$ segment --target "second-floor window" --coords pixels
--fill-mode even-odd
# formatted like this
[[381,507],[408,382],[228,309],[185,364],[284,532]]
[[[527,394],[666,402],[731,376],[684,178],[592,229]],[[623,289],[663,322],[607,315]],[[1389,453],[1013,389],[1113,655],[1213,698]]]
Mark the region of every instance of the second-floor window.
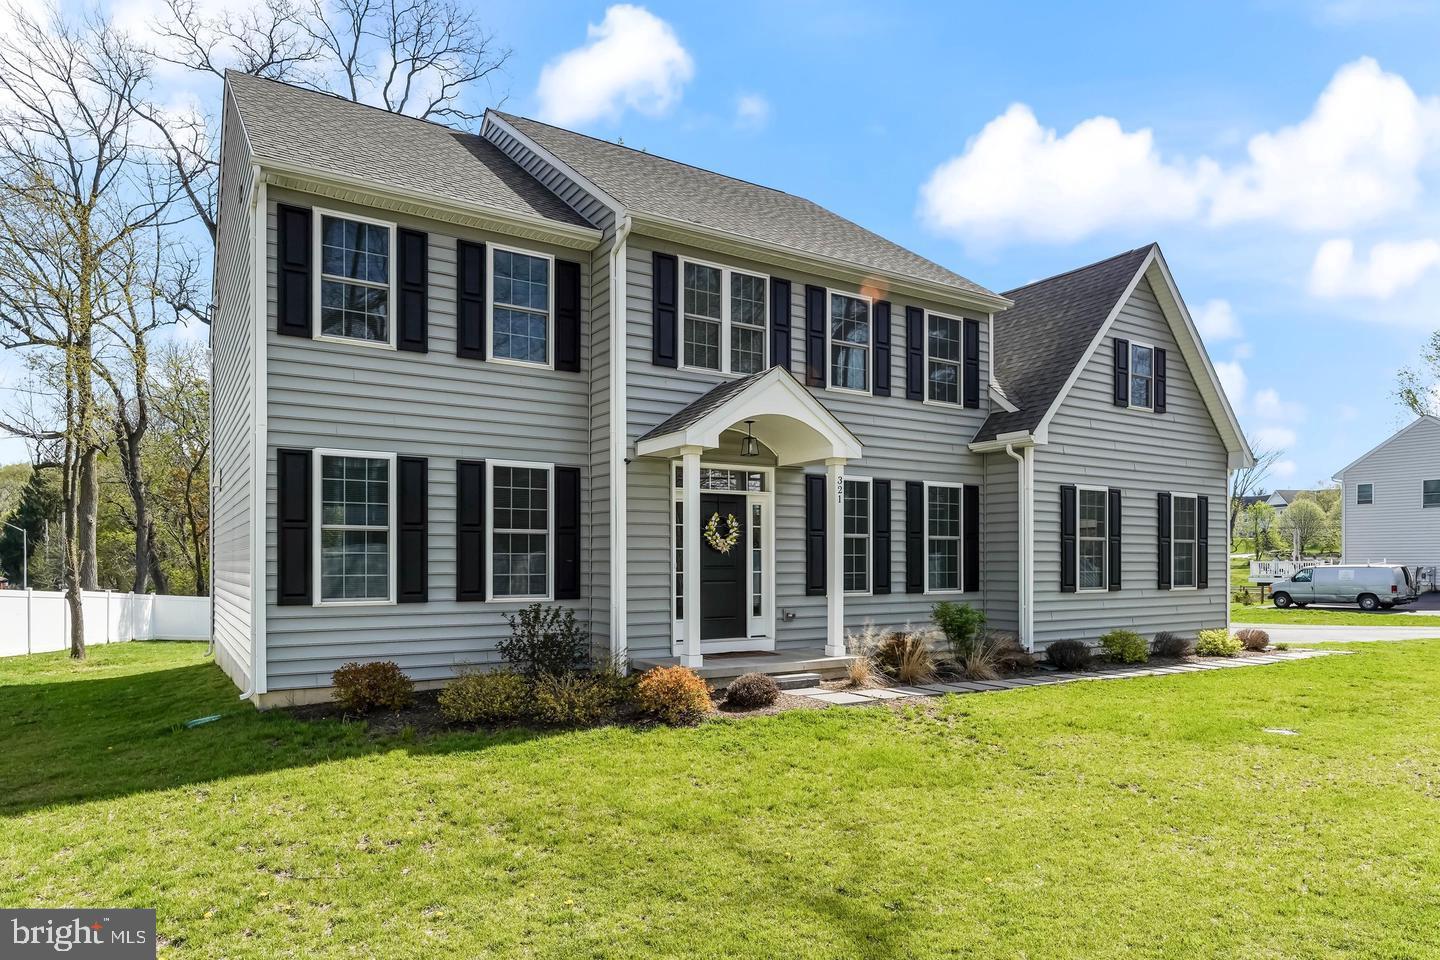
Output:
[[1367,505],[1373,503],[1374,495],[1373,483],[1358,483],[1356,490],[1356,501],[1357,505]]
[[492,247],[491,311],[492,325],[492,358],[547,367],[550,362],[550,321],[552,310],[551,257],[497,247]]
[[960,319],[929,314],[927,318],[928,333],[927,340],[927,397],[931,402],[960,404],[960,382],[962,351],[962,323]]
[[765,369],[768,304],[767,297],[768,277],[716,265],[686,260],[683,266],[683,365],[691,368],[744,375]]
[[1436,507],[1440,507],[1440,480],[1424,480],[1422,483],[1422,506],[1426,508]]
[[324,213],[317,216],[321,254],[318,291],[320,336],[387,346],[392,343],[392,325],[390,321],[391,290],[394,281],[392,252],[394,227],[390,224]]
[[870,388],[871,322],[870,301],[866,298],[830,292],[830,387],[867,393]]
[[1132,408],[1153,409],[1154,405],[1153,391],[1154,377],[1154,350],[1151,346],[1132,342],[1130,346],[1130,384],[1129,403]]

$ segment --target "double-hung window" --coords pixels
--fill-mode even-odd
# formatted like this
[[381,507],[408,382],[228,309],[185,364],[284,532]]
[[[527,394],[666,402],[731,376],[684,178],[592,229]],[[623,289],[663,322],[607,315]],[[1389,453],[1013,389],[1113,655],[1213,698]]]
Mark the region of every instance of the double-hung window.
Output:
[[961,517],[962,487],[958,485],[926,484],[926,526],[927,592],[960,590],[961,585]]
[[1129,402],[1130,407],[1150,410],[1154,408],[1154,348],[1148,345],[1132,342],[1130,346],[1130,379]]
[[1440,480],[1422,480],[1422,507],[1427,508],[1436,507],[1440,507]]
[[831,291],[830,296],[830,387],[867,393],[870,389],[871,323],[871,304],[869,299]]
[[1082,590],[1105,590],[1108,586],[1108,491],[1104,489],[1079,488],[1077,492],[1077,515],[1078,587]]
[[962,320],[927,313],[927,364],[928,400],[939,403],[960,404],[960,394],[962,349]]
[[1178,588],[1196,587],[1198,522],[1197,501],[1196,496],[1176,494],[1172,499],[1172,557],[1173,587]]
[[492,358],[499,360],[548,367],[551,362],[550,337],[553,302],[551,277],[553,262],[551,257],[492,246],[491,295]]
[[843,509],[844,559],[844,589],[847,594],[867,594],[871,591],[870,566],[872,525],[871,516],[871,484],[869,479],[847,477],[844,481]]
[[549,600],[551,590],[552,494],[553,467],[549,464],[491,461],[489,465],[491,517],[491,599]]
[[765,368],[768,306],[767,296],[768,277],[685,259],[683,263],[683,365],[690,368],[737,374],[752,374]]
[[394,603],[393,578],[393,540],[390,527],[394,511],[393,456],[321,450],[315,452],[320,480],[318,491],[317,557],[320,603]]
[[1357,505],[1366,505],[1373,504],[1374,498],[1374,487],[1373,483],[1358,483],[1356,489],[1356,501]]
[[393,325],[391,321],[391,292],[394,282],[394,224],[317,211],[315,221],[320,259],[317,296],[320,337],[360,342],[384,347],[393,346]]

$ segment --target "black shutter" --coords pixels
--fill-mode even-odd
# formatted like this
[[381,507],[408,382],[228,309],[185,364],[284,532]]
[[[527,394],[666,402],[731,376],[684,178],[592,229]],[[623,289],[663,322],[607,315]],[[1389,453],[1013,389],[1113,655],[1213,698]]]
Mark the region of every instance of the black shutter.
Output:
[[792,301],[791,284],[789,280],[772,277],[770,283],[770,310],[771,366],[780,366],[788,370],[791,362],[791,345],[792,327],[791,323]]
[[581,477],[579,468],[556,466],[555,471],[555,599],[577,599],[581,597]]
[[806,333],[806,385],[814,387],[823,387],[827,386],[826,354],[826,305],[827,293],[826,288],[807,284],[805,291]]
[[[652,363],[657,366],[675,368],[678,364],[678,262],[675,255],[654,251],[652,257]],[[623,342],[615,344],[617,348],[623,346]]]
[[424,232],[400,228],[397,232],[397,270],[398,288],[397,335],[396,344],[397,350],[424,353],[428,351],[428,236]]
[[484,361],[487,355],[485,290],[486,262],[486,248],[484,244],[461,240],[457,243],[457,356]]
[[906,481],[906,592],[910,594],[923,593],[925,588],[926,566],[924,551],[925,527],[924,483],[918,481]]
[[428,602],[428,460],[417,457],[397,457],[397,601],[401,603]]
[[962,491],[962,560],[963,576],[962,591],[967,592],[977,592],[980,588],[980,489],[977,485],[965,484]]
[[1129,341],[1124,339],[1116,338],[1113,343],[1113,402],[1115,406],[1126,407],[1129,403]]
[[891,484],[889,480],[872,480],[872,593],[878,595],[890,595],[892,587]]
[[979,322],[974,319],[963,319],[963,406],[967,408],[978,408],[980,404]]
[[312,301],[311,267],[312,263],[312,214],[310,210],[281,204],[277,206],[278,249],[277,278],[278,289],[277,334],[310,338],[312,335],[311,305]]
[[1060,486],[1060,592],[1065,593],[1072,593],[1077,591],[1077,491],[1075,485],[1067,485]]
[[891,305],[889,301],[881,300],[875,302],[873,309],[874,347],[875,351],[874,364],[873,395],[887,397],[891,396]]
[[1167,358],[1165,349],[1155,348],[1153,360],[1154,382],[1154,413],[1165,413],[1167,400]]
[[312,451],[294,450],[277,449],[277,603],[281,605],[309,605],[312,601],[312,577],[313,543],[311,527],[312,519]]
[[1123,585],[1122,570],[1122,535],[1123,527],[1122,504],[1122,494],[1120,490],[1112,488],[1108,490],[1108,508],[1107,513],[1109,552],[1108,589],[1113,592],[1121,590]]
[[457,522],[456,557],[457,601],[482,601],[486,600],[485,577],[485,542],[486,530],[485,461],[460,460],[456,466],[456,514]]
[[906,314],[906,399],[911,400],[923,401],[925,397],[925,320],[924,309],[917,307],[907,306]]
[[1197,588],[1203,589],[1208,587],[1209,547],[1208,523],[1208,497],[1199,496],[1196,502],[1197,543],[1196,550],[1196,582]]
[[805,590],[807,596],[824,596],[827,591],[827,513],[828,497],[826,492],[827,476],[818,474],[805,474]]
[[555,260],[555,370],[569,372],[579,372],[581,368],[581,269],[578,263],[562,260]]
[[1169,493],[1162,492],[1157,495],[1157,517],[1158,533],[1157,537],[1158,555],[1158,569],[1157,588],[1168,591],[1172,585],[1171,556],[1172,531],[1171,526],[1171,497]]

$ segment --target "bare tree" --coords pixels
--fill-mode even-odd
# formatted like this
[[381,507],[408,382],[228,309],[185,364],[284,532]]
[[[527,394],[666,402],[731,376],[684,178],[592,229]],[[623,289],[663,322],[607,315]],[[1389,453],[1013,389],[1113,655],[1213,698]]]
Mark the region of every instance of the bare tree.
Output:
[[168,544],[173,545],[190,569],[195,595],[206,595],[209,589],[208,548],[210,531],[209,504],[210,411],[207,356],[203,347],[172,344],[160,350],[150,389],[157,428],[149,452],[156,462],[152,471],[159,494],[155,516],[157,528]]
[[1232,473],[1230,482],[1229,515],[1229,529],[1232,540],[1244,499],[1263,493],[1263,486],[1271,470],[1279,459],[1284,454],[1284,450],[1271,450],[1246,437],[1255,459],[1251,466],[1241,468]]

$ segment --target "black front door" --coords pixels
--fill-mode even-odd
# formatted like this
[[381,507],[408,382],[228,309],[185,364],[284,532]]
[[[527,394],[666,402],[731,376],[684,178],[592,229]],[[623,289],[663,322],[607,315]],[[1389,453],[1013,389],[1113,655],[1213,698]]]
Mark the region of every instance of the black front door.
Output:
[[747,582],[746,497],[702,492],[700,500],[701,524],[708,525],[712,517],[719,515],[716,527],[720,541],[727,539],[732,529],[730,522],[732,515],[738,538],[726,554],[713,547],[704,535],[702,526],[700,580],[701,604],[701,640],[742,638],[748,635],[747,603],[748,597]]

